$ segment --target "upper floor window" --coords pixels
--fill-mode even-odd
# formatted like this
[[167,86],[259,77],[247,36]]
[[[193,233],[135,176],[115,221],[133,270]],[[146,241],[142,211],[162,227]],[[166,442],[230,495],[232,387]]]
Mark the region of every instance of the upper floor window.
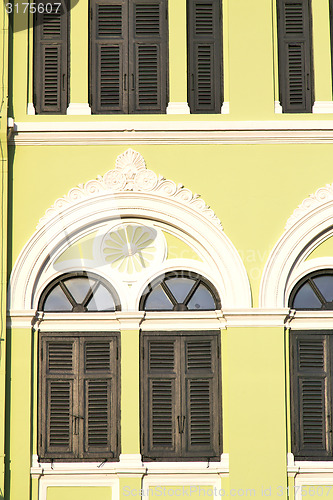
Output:
[[282,106],[283,112],[290,113],[311,113],[314,100],[314,87],[312,53],[312,33],[311,10],[311,0],[277,0],[278,14],[278,44],[279,66],[279,79],[280,101]]
[[69,89],[69,13],[67,0],[59,0],[55,3],[45,0],[41,0],[38,5],[45,8],[39,7],[34,18],[34,80],[33,84],[34,90],[34,105],[37,114],[65,114],[68,105]]
[[168,35],[168,21],[167,0],[91,0],[90,43],[90,100],[93,113],[165,113],[167,101]]
[[[298,331],[294,330],[290,335],[291,393],[292,443],[292,451],[297,459],[333,459],[332,432],[333,397],[333,332],[329,330],[306,330]],[[298,310],[333,310],[333,272],[326,270],[309,274],[297,284],[291,294],[289,306]]]
[[187,30],[188,42],[187,46],[188,58],[188,96],[191,113],[221,113],[222,97],[222,19],[221,0],[187,0]]

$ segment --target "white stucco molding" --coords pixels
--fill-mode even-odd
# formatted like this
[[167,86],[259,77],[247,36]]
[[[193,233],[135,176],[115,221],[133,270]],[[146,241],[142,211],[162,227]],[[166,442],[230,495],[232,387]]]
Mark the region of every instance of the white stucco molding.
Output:
[[211,274],[224,308],[251,308],[251,294],[247,275],[242,261],[237,251],[225,233],[218,218],[199,196],[184,187],[162,177],[147,169],[143,157],[131,149],[117,158],[115,169],[109,171],[102,177],[88,182],[70,190],[67,196],[57,200],[41,220],[36,231],[24,247],[16,262],[11,276],[9,290],[9,310],[37,310],[38,292],[47,280],[44,269],[50,268],[58,251],[68,243],[90,233],[115,220],[129,220],[133,218],[150,221],[156,221],[178,231],[192,240],[194,245],[203,248],[206,256],[207,280]]
[[328,185],[320,189],[314,194],[305,199],[288,220],[286,226],[285,231],[274,247],[267,261],[263,274],[260,288],[259,307],[266,308],[278,308],[287,307],[288,297],[294,284],[304,275],[314,270],[325,267],[333,267],[333,260],[329,258],[325,259],[312,259],[306,262],[307,257],[312,253],[314,249],[333,234],[333,185]]

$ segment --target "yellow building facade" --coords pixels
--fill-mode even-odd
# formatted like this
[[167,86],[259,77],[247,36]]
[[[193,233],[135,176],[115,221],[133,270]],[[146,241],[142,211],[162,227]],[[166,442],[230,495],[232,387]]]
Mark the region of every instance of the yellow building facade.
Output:
[[[331,10],[330,0],[167,0],[72,1],[71,5],[60,4],[65,37],[59,40],[43,33],[59,26],[52,10],[49,25],[38,17],[38,4],[1,4],[1,105],[0,112],[2,219],[1,229],[2,327],[0,350],[0,498],[11,500],[96,500],[157,497],[269,497],[300,500],[307,496],[333,498],[333,455],[331,439],[331,375],[333,211],[332,158],[333,126]],[[159,54],[159,79],[151,81],[150,93],[157,87],[158,107],[145,94],[145,78],[154,64],[154,54]],[[151,24],[152,12],[158,12],[162,35],[160,41]],[[43,47],[59,49],[60,59],[48,59]],[[115,53],[121,46],[122,65],[114,69]],[[150,39],[138,36],[147,22]],[[290,18],[295,23],[291,36],[285,24]],[[117,18],[124,32],[117,33]],[[133,36],[133,16],[138,19]],[[148,46],[157,51],[143,52]]]

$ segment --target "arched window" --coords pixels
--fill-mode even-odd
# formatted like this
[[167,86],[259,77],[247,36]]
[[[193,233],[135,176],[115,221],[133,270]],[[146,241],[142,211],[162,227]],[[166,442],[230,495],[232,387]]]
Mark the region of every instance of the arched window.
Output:
[[[211,460],[220,460],[222,447],[221,388],[221,372],[219,359],[220,345],[220,334],[216,331],[161,331],[157,332],[141,332],[141,451],[144,458],[153,459],[169,460],[206,457]],[[198,274],[186,271],[176,271],[164,274],[148,285],[142,297],[140,308],[146,311],[188,312],[214,310],[221,308],[217,292],[211,283]]]
[[118,296],[108,283],[99,277],[93,274],[85,272],[74,272],[62,275],[50,283],[43,292],[40,298],[38,309],[47,312],[91,312],[114,311],[120,308]]
[[198,274],[185,271],[177,271],[164,274],[149,284],[143,294],[140,304],[140,309],[148,311],[189,311],[212,310],[221,309],[220,301],[216,289],[204,278]]
[[[108,460],[117,459],[119,452],[119,334],[115,332],[39,332],[39,427],[38,450],[39,458],[45,461],[52,460]],[[96,275],[85,272],[73,272],[62,275],[50,283],[40,296],[39,310],[56,313],[111,312],[119,308],[119,299],[108,283]]]
[[[292,443],[292,450],[296,459],[311,459],[316,460],[333,459],[331,414],[333,414],[333,386],[332,382],[333,370],[333,330],[295,330],[290,333],[291,387]],[[322,270],[311,273],[300,280],[291,292],[289,306],[299,311],[306,310],[320,311],[333,310],[333,270]]]

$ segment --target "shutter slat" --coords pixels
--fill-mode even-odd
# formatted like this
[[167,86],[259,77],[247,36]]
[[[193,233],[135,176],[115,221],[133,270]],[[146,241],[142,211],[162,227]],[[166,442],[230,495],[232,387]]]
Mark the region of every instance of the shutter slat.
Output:
[[88,445],[88,452],[97,447],[101,447],[106,448],[109,444],[109,437],[110,433],[109,429],[110,425],[110,390],[108,381],[104,380],[88,380],[86,389],[87,393],[87,423]]
[[310,6],[310,0],[278,0],[278,13],[279,65],[279,76],[280,98],[282,106],[284,112],[311,112],[313,101],[312,48],[312,40],[310,15],[311,11]]
[[219,0],[188,0],[187,4],[188,10],[188,91],[190,108],[192,113],[220,113],[222,102],[222,50],[221,25],[220,21],[221,17],[220,4]]
[[211,400],[211,393],[210,382],[207,380],[190,380],[189,385],[189,393],[190,415],[189,413],[190,421],[189,425],[190,427],[190,447],[204,447],[210,450],[211,446],[211,411],[212,407]]
[[49,398],[48,407],[48,427],[49,433],[48,452],[57,451],[62,448],[69,452],[71,437],[71,423],[72,419],[71,415],[72,403],[72,381],[57,381],[53,380],[49,382],[48,393]]
[[173,380],[153,380],[151,384],[151,394],[152,416],[152,420],[151,424],[152,430],[152,450],[167,448],[172,450],[174,443],[174,420],[173,403],[174,397]]
[[110,342],[85,342],[85,367],[86,371],[94,371],[99,370],[108,371],[110,368]]
[[325,424],[325,385],[323,380],[308,379],[300,381],[300,399],[302,427],[302,443],[305,448],[312,448],[325,450],[326,439],[325,432],[326,425]]
[[71,342],[68,343],[64,342],[48,342],[48,352],[47,369],[49,372],[56,371],[72,371],[73,367],[73,343]]
[[211,370],[212,366],[212,347],[210,341],[200,341],[196,342],[192,341],[190,342],[186,342],[186,352],[187,370]]

